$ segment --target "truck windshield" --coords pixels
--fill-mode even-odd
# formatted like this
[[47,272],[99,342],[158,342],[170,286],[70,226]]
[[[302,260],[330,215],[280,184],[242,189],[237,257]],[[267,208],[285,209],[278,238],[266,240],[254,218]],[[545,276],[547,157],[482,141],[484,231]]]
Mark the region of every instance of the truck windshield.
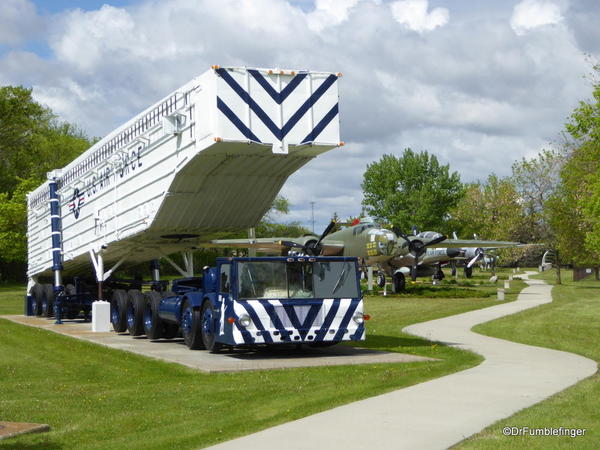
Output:
[[356,275],[356,263],[352,261],[318,261],[314,262],[260,261],[238,262],[238,284],[240,298],[282,299],[289,298],[354,298],[359,297]]

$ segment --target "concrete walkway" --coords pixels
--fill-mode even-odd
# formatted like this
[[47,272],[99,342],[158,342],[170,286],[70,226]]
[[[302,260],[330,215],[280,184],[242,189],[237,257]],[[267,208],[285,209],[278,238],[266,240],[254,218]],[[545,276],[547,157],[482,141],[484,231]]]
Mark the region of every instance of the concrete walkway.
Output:
[[537,403],[595,373],[598,367],[595,361],[569,353],[525,345],[480,335],[469,330],[475,325],[543,304],[551,302],[551,286],[540,280],[530,280],[516,301],[406,327],[404,331],[427,339],[445,342],[460,348],[471,350],[484,356],[486,360],[477,367],[372,398],[356,402],[275,427],[212,447],[216,449],[236,449],[284,447],[289,449],[325,448],[362,450],[366,448],[391,449],[444,449],[453,445],[493,423]]

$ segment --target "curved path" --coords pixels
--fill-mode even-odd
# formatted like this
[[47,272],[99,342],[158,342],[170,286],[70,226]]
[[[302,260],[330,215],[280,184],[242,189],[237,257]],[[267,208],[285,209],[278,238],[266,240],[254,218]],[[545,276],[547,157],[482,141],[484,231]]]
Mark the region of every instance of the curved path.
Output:
[[528,287],[521,292],[516,301],[409,326],[404,331],[430,340],[441,341],[460,348],[471,350],[484,356],[486,361],[476,367],[386,394],[359,401],[224,443],[214,447],[227,449],[269,448],[280,447],[290,449],[323,448],[352,449],[378,448],[385,449],[444,449],[496,422],[538,402],[594,374],[598,368],[595,361],[570,353],[515,343],[474,333],[469,330],[476,325],[546,303],[551,302],[551,286],[540,280],[527,280]]

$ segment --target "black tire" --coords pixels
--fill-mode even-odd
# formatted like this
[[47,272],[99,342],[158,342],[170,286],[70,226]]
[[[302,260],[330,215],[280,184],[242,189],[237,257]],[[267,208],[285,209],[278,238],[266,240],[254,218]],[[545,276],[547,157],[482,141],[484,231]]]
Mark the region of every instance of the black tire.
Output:
[[[81,310],[79,306],[72,306],[70,302],[63,301],[62,308],[64,315],[67,319],[74,319],[78,317]],[[75,286],[72,284],[67,284],[64,291],[66,296],[76,295],[77,293]]]
[[32,287],[31,294],[33,298],[32,305],[32,311],[34,315],[39,316],[42,314],[42,305],[43,289],[43,285],[39,284],[36,284]]
[[191,304],[187,301],[185,301],[182,307],[181,322],[181,329],[183,338],[186,345],[193,350],[206,348],[203,342],[201,328],[202,328],[201,317],[201,311],[197,308],[193,308]]
[[384,287],[386,282],[386,278],[384,273],[380,271],[377,275],[377,285],[381,288],[383,288]]
[[127,315],[126,317],[128,298],[127,294],[124,290],[118,289],[113,291],[111,305],[111,322],[113,326],[114,331],[118,333],[124,333],[127,329]]
[[465,266],[464,270],[464,274],[466,278],[471,278],[472,276],[472,267],[467,267]]
[[127,314],[127,330],[131,336],[139,336],[144,334],[144,326],[143,322],[145,301],[144,295],[139,290],[133,289],[128,291]]
[[456,276],[456,271],[457,273],[456,266],[452,266],[451,271],[451,276],[454,277]]
[[145,293],[144,292],[145,302],[143,313],[143,320],[144,332],[148,338],[148,339],[155,340],[159,339],[164,336],[164,325],[159,316],[159,308],[161,297],[159,293],[155,291],[150,291]]
[[42,307],[41,315],[48,317],[52,317],[54,314],[53,308],[54,306],[54,300],[55,298],[53,286],[50,284],[44,284],[42,291],[42,303],[41,307]]
[[212,352],[217,352],[221,347],[220,343],[216,343],[217,332],[216,313],[209,300],[205,300],[202,307],[201,314],[202,325],[201,330],[202,340],[205,348]]
[[406,282],[405,275],[401,272],[397,272],[392,276],[393,291],[396,293],[404,292],[406,287]]
[[445,278],[445,274],[443,273],[442,269],[437,269],[435,273],[434,278],[437,280],[442,280]]
[[163,338],[168,339],[172,339],[178,336],[180,328],[177,324],[170,323],[164,322],[163,325]]

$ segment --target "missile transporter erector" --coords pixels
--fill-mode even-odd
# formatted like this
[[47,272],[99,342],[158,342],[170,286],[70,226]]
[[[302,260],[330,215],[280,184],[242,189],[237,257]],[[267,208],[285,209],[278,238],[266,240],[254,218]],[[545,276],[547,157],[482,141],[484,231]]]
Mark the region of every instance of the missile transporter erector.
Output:
[[[115,297],[127,297],[126,306],[130,309],[142,301],[141,285],[148,284],[157,292],[167,290],[159,278],[158,263],[154,262],[151,281],[122,282],[110,279],[113,272],[123,264],[157,261],[162,256],[186,278],[194,275],[192,250],[223,231],[248,229],[256,225],[268,209],[287,178],[313,158],[340,145],[338,105],[338,74],[319,72],[213,66],[210,70],[173,92],[109,134],[65,167],[48,173],[48,181],[28,195],[28,294],[26,306],[29,313],[72,317],[83,311],[88,315],[92,301],[104,298],[115,304]],[[167,255],[182,252],[185,267],[179,267]]]

